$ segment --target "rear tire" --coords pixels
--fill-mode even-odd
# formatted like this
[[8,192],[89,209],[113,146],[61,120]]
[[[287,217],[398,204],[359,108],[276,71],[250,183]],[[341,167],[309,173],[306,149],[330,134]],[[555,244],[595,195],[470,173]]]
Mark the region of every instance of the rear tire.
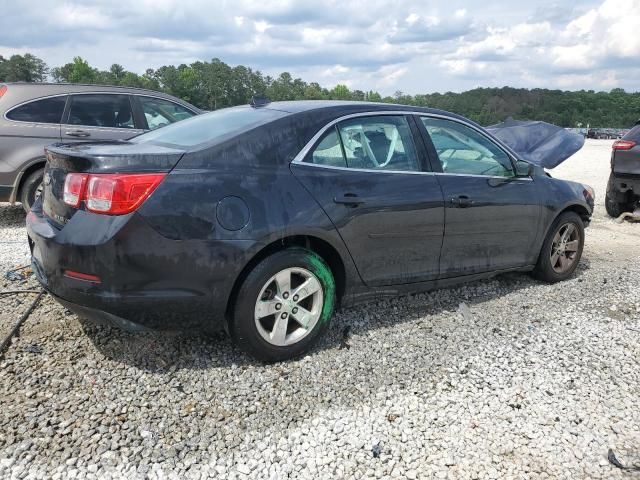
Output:
[[617,218],[623,213],[628,211],[628,207],[626,203],[622,203],[617,201],[617,197],[616,193],[613,188],[614,183],[613,180],[613,175],[611,174],[608,181],[606,193],[605,198],[605,208],[607,213],[610,217]]
[[45,169],[41,168],[29,174],[23,182],[20,191],[20,201],[25,211],[29,212],[36,199],[37,199],[42,192],[42,186],[44,170]]
[[248,275],[243,282],[237,294],[229,325],[229,330],[234,341],[241,349],[262,361],[269,362],[281,361],[299,356],[312,347],[327,329],[333,313],[335,302],[335,282],[331,270],[324,260],[314,252],[301,248],[289,248],[273,254],[261,261]]
[[573,274],[580,261],[584,245],[584,225],[582,219],[577,213],[569,211],[561,214],[553,223],[544,241],[537,264],[533,273],[536,278],[549,283],[554,283],[565,280]]

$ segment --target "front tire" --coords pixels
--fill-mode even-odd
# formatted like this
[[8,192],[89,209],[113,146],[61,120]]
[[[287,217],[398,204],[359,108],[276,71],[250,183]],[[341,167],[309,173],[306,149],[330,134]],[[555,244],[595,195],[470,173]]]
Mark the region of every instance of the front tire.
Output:
[[265,362],[273,362],[297,357],[312,347],[327,329],[335,307],[335,282],[331,270],[324,260],[312,251],[300,248],[289,248],[273,254],[261,261],[248,275],[238,291],[229,327],[232,338],[238,346],[248,353]]
[[36,200],[42,193],[44,169],[41,168],[29,174],[22,184],[20,192],[20,201],[25,211],[29,212]]
[[554,283],[565,280],[573,274],[580,260],[584,245],[584,225],[580,216],[574,212],[563,212],[554,222],[543,244],[537,264],[534,270],[534,276],[539,279],[550,283]]

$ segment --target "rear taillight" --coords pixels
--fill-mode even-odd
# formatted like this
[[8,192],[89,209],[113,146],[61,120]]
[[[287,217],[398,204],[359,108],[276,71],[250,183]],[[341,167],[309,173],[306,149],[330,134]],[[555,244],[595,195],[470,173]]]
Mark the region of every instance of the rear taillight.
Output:
[[63,199],[66,204],[75,208],[79,207],[82,200],[85,189],[85,185],[89,174],[71,173],[66,175],[63,194]]
[[617,150],[629,150],[633,148],[636,144],[636,142],[635,141],[627,140],[616,140],[613,144],[612,148],[614,151]]
[[6,85],[0,85],[0,98],[7,92],[8,88]]
[[101,283],[101,278],[95,275],[69,270],[65,270],[62,274],[66,277],[78,280],[94,283]]
[[[166,173],[137,174],[82,174],[72,173],[67,175],[65,182],[64,199],[65,203],[76,208],[80,205],[80,202],[85,201],[86,209],[90,212],[113,215],[120,215],[130,213],[142,204],[165,178]],[[80,188],[79,201],[75,196],[78,188]],[[81,185],[80,177],[85,178]],[[69,192],[66,191],[69,185]]]

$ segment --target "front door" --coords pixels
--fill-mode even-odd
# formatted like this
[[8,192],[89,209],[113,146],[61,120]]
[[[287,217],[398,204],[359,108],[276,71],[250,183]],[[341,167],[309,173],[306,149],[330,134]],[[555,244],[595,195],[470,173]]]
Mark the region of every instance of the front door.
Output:
[[445,231],[440,264],[441,278],[479,273],[530,265],[535,263],[538,254],[534,249],[540,227],[541,207],[537,189],[532,178],[516,176],[512,159],[500,146],[479,130],[453,120],[431,117],[419,117],[426,130],[428,148],[436,159],[434,168],[441,170],[437,176],[443,191],[445,204]]
[[435,279],[439,272],[439,260],[443,234],[444,209],[442,193],[435,176],[424,168],[424,153],[414,141],[414,129],[410,126],[413,119],[400,115],[359,116],[339,123],[324,134],[302,162],[294,162],[291,167],[294,174],[311,193],[333,222],[350,252],[363,281],[369,285],[387,285]]
[[65,115],[65,119],[61,129],[61,136],[63,141],[68,142],[80,141],[121,140],[128,139],[144,131],[135,124],[132,107],[129,95],[123,94],[104,94],[78,94],[72,95]]

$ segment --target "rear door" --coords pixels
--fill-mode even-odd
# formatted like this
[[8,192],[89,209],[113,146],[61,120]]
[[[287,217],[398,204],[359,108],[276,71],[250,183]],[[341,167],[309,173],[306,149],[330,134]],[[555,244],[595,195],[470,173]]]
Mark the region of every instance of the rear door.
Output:
[[439,259],[443,233],[444,211],[442,192],[436,178],[426,167],[426,156],[422,142],[416,142],[417,130],[410,115],[373,115],[348,119],[328,128],[302,160],[293,162],[291,167],[294,174],[312,194],[330,218],[338,230],[352,256],[362,279],[369,285],[390,285],[436,279],[439,271]]
[[106,140],[121,140],[130,138],[143,132],[142,128],[135,123],[130,96],[125,94],[91,93],[93,94],[74,94],[70,96],[69,104],[65,112],[61,133],[62,140],[66,142]]
[[421,116],[419,120],[434,162],[434,169],[441,170],[436,174],[443,191],[445,206],[445,231],[440,264],[440,277],[445,278],[499,270],[534,264],[538,254],[534,250],[540,230],[541,205],[537,187],[531,177],[516,177],[512,159],[499,145],[479,129],[451,119]]

